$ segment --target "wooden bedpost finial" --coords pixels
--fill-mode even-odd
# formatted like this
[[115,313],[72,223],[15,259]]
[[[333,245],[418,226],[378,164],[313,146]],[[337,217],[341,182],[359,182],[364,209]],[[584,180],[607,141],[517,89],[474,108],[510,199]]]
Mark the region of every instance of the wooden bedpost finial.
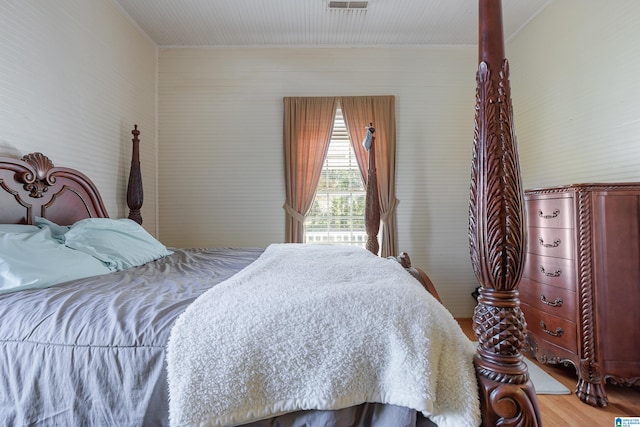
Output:
[[132,131],[133,136],[132,143],[133,141],[132,155],[127,192],[127,204],[129,208],[129,213],[128,218],[133,220],[140,224],[142,224],[141,208],[143,203],[143,189],[140,165],[139,156],[139,137],[140,132],[137,128],[137,123]]
[[484,426],[507,425],[538,426],[541,422],[534,388],[521,352],[526,334],[526,323],[520,307],[517,288],[522,274],[526,244],[526,222],[523,191],[515,135],[513,129],[513,114],[510,94],[508,62],[505,58],[502,25],[501,0],[479,0],[479,65],[477,75],[476,106],[469,213],[470,254],[474,272],[481,286],[479,301],[474,313],[474,330],[479,342],[479,350],[474,360],[478,376]]

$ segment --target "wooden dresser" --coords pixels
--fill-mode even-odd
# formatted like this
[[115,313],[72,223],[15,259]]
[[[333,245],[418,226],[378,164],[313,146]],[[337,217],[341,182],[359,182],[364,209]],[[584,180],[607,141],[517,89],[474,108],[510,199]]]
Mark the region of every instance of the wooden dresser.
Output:
[[578,374],[576,393],[581,400],[593,406],[607,406],[605,382],[630,386],[640,386],[640,183],[609,183],[605,184],[583,184],[524,191],[527,214],[528,240],[524,271],[519,289],[522,309],[527,323],[529,348],[539,362],[573,364]]

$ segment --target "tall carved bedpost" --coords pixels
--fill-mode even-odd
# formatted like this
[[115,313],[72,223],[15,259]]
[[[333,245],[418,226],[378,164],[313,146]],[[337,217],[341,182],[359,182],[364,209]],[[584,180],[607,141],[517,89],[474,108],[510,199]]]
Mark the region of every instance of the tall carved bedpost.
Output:
[[141,131],[137,130],[137,125],[134,125],[134,130],[132,130],[133,137],[132,141],[133,143],[131,164],[127,190],[127,204],[129,208],[129,213],[128,218],[133,220],[139,224],[142,224],[142,218],[140,210],[143,203],[143,189],[140,165],[139,156],[139,141],[138,137]]
[[377,179],[377,173],[375,163],[375,138],[374,134],[375,130],[371,122],[367,130],[367,141],[370,142],[369,147],[366,147],[369,155],[368,162],[368,169],[366,193],[365,206],[365,227],[367,235],[366,249],[377,255],[379,250],[378,235],[380,223],[380,206]]
[[521,353],[526,334],[526,324],[520,305],[517,288],[522,274],[526,241],[526,230],[523,191],[515,136],[513,126],[513,114],[510,94],[508,62],[505,58],[502,24],[501,0],[479,0],[479,66],[477,74],[476,107],[470,197],[469,233],[471,262],[476,276],[481,286],[479,301],[474,313],[474,331],[480,347],[474,361],[479,383],[484,426],[540,426],[540,416],[534,389]]

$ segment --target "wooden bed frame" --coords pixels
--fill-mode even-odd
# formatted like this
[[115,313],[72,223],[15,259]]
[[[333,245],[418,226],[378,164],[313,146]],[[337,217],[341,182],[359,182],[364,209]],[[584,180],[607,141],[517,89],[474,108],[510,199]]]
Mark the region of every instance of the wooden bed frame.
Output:
[[[481,408],[484,426],[536,426],[541,424],[537,401],[521,352],[526,337],[526,323],[520,308],[517,288],[523,269],[526,241],[524,201],[513,122],[508,63],[504,56],[502,25],[501,0],[479,0],[479,64],[477,78],[474,140],[473,144],[469,214],[469,233],[471,264],[481,287],[479,301],[473,316],[474,330],[479,342],[479,348],[474,360],[480,391]],[[87,217],[109,217],[95,185],[84,174],[69,168],[57,167],[42,153],[31,153],[19,160],[0,157],[0,222],[34,224],[34,216],[41,216],[62,225],[68,225]],[[131,169],[127,192],[127,201],[130,209],[129,218],[142,224],[141,210],[143,195],[139,161],[139,132],[136,126],[132,132],[134,136]],[[374,241],[379,225],[379,203],[372,202],[367,209],[369,238]],[[435,289],[425,272],[411,267],[408,255],[403,254],[397,258],[437,296]],[[368,192],[376,200],[377,188],[374,166]],[[370,250],[378,251],[371,242]]]
[[[474,360],[480,391],[483,426],[531,426],[542,425],[534,388],[521,352],[526,338],[526,322],[520,307],[518,287],[524,266],[526,243],[526,214],[513,119],[508,62],[505,58],[501,0],[479,0],[479,65],[476,77],[477,86],[469,213],[469,235],[471,263],[478,282],[481,286],[479,300],[474,312],[473,323],[474,332],[479,342],[479,348]],[[377,236],[380,218],[379,204],[374,202],[378,194],[375,166],[375,138],[369,153],[366,211],[367,248],[377,254]],[[439,297],[427,275],[419,268],[413,273],[434,296]],[[402,264],[410,268],[410,260]]]
[[502,24],[501,0],[479,0],[479,65],[477,74],[476,105],[469,213],[469,236],[472,267],[481,286],[479,300],[473,316],[474,331],[479,341],[479,349],[474,360],[479,383],[484,425],[540,425],[541,421],[534,388],[521,352],[526,338],[526,322],[520,307],[518,288],[524,266],[526,243],[526,216],[522,183],[514,128],[509,78],[509,65],[505,57]]

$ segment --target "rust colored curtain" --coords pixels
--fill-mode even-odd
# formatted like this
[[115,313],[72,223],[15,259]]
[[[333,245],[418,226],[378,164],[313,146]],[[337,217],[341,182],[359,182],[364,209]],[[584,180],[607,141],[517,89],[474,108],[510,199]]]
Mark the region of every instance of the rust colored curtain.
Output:
[[284,97],[284,140],[286,201],[284,207],[286,214],[285,241],[289,243],[304,243],[304,220],[310,209],[314,198],[325,158],[327,153],[336,112],[338,99],[334,97]]
[[398,255],[398,245],[396,237],[397,224],[396,217],[396,207],[398,203],[395,194],[395,164],[396,142],[395,113],[395,96],[359,96],[357,97],[340,97],[342,111],[363,179],[366,183],[368,164],[368,154],[362,143],[366,133],[366,127],[372,122],[375,129],[375,143],[377,176],[381,221],[382,225],[381,234],[380,256],[385,257]]

